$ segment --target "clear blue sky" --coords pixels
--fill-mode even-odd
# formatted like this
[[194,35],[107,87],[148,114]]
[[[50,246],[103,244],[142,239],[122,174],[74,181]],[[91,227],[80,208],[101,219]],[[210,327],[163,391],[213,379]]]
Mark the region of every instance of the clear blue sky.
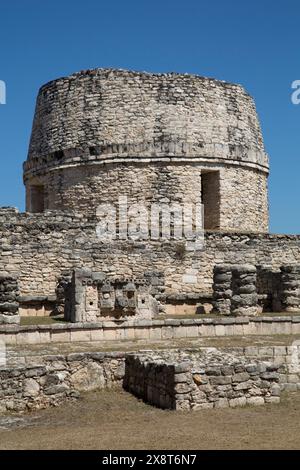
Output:
[[269,181],[270,195],[271,232],[300,233],[299,201],[300,191],[299,177],[300,169],[300,105],[296,106],[291,103],[291,83],[300,78],[300,0],[273,1],[269,0],[88,0],[0,0],[0,80],[5,80],[7,87],[7,105],[0,105],[0,206],[12,205],[24,210],[24,193],[22,181],[22,163],[26,158],[36,95],[39,88],[45,82],[86,68],[111,67],[159,72],[172,71],[193,73],[243,84],[255,99],[263,130],[266,148],[271,158],[271,173]]

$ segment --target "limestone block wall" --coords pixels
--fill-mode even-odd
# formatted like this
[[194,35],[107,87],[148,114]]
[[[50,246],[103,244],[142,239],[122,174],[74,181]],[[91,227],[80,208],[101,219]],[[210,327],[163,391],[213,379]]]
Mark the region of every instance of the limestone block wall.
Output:
[[78,398],[82,392],[121,386],[124,373],[124,354],[116,353],[73,353],[68,355],[42,356],[33,358],[27,357],[18,358],[20,363],[23,358],[23,365],[8,365],[0,368],[0,413],[8,411],[21,411],[45,408],[49,406],[56,406],[67,400]]
[[[296,390],[299,385],[299,349],[295,345],[288,352],[286,347],[256,348],[255,355],[251,348],[220,349],[214,348],[202,348],[198,351],[174,351],[152,352],[128,355],[125,362],[125,369],[124,388],[149,403],[159,407],[180,410],[196,410],[254,405],[262,405],[266,403],[279,403],[281,390]],[[287,351],[290,357],[286,359]]]
[[[264,153],[262,137],[253,99],[238,85],[194,75],[170,73],[166,74],[155,74],[122,70],[95,69],[89,70],[50,82],[41,88],[38,97],[29,151],[29,159],[33,164],[35,159],[45,159],[57,151],[63,153],[52,156],[64,160],[78,158],[72,164],[91,155],[127,156],[134,155],[143,156],[156,155],[164,156],[166,151],[172,155],[206,155],[217,158],[231,159],[241,155],[241,147],[245,147],[246,157],[242,151],[242,156],[246,161],[267,166],[267,159]],[[260,161],[257,156],[250,155],[251,151],[260,152]],[[28,170],[34,167],[28,166]]]
[[[260,127],[253,100],[241,86],[198,76],[174,74],[154,74],[115,70],[95,69],[53,81],[41,88],[38,96],[29,150],[28,158],[24,165],[24,180],[27,190],[27,211],[35,212],[51,209],[74,210],[87,214],[94,214],[100,202],[117,202],[118,195],[127,195],[133,204],[138,201],[159,202],[165,198],[172,202],[193,201],[201,199],[207,206],[210,228],[262,231],[268,231],[268,209],[267,192],[268,158],[265,152]],[[214,180],[205,178],[201,185],[201,172],[206,175],[209,171],[215,176]]]
[[[155,362],[149,358],[148,359],[132,355],[127,355],[125,362],[125,373],[123,385],[126,390],[150,404],[157,406],[161,408],[172,409],[176,409],[176,400],[174,391],[176,378],[175,374],[182,370],[182,366],[181,368],[173,364],[169,364],[165,361]],[[182,371],[186,372],[186,368]]]
[[[236,168],[219,165],[212,165],[208,167],[211,175],[218,173],[218,189],[213,181],[207,183],[202,194],[201,175],[205,167],[191,163],[182,163],[130,164],[126,163],[117,165],[109,164],[67,168],[47,173],[39,180],[44,186],[44,208],[51,210],[70,210],[77,211],[86,215],[95,216],[98,205],[102,203],[110,203],[117,206],[119,197],[127,196],[128,206],[139,202],[150,208],[151,204],[164,202],[184,204],[185,202],[194,204],[202,202],[209,222],[209,228],[264,232],[268,231],[268,217],[267,182],[266,177],[255,169]],[[27,207],[30,212],[28,202]]]
[[257,337],[275,335],[300,335],[300,315],[283,315],[278,316],[228,317],[221,316],[209,318],[204,316],[192,318],[174,318],[147,320],[126,320],[119,322],[104,319],[101,323],[63,323],[31,325],[0,325],[0,340],[9,346],[19,346],[35,344],[66,343],[82,343],[99,342],[110,347],[113,341],[128,340],[132,341],[143,340],[146,346],[153,341],[209,337],[229,337],[250,336]]
[[12,354],[8,359],[7,365],[0,367],[0,413],[11,411],[23,411],[44,408],[52,405],[57,406],[65,401],[79,397],[82,392],[115,387],[123,387],[139,397],[159,407],[183,410],[199,410],[207,408],[252,405],[260,405],[266,403],[279,403],[281,391],[297,391],[300,387],[300,345],[292,346],[257,346],[242,348],[201,348],[197,351],[185,350],[152,351],[131,353],[121,352],[100,353],[94,352],[48,355]]
[[[196,203],[201,201],[201,170],[192,164],[145,164],[122,163],[118,165],[111,164],[76,167],[67,170],[63,169],[46,174],[44,180],[46,191],[45,203],[46,208],[77,211],[94,216],[98,205],[102,203],[111,203],[117,205],[119,197],[127,197],[129,206],[138,202],[144,203],[146,207],[150,207],[151,203],[170,202],[183,204],[185,202]],[[89,199],[90,203],[86,204]]]
[[256,170],[246,170],[242,168],[228,167],[220,171],[220,228],[226,231],[227,229],[232,230],[246,232],[267,232],[269,224],[268,209],[268,198],[266,197],[268,189],[267,180],[263,174]]
[[0,214],[0,269],[11,275],[18,275],[20,296],[54,296],[59,280],[65,275],[70,275],[74,268],[85,268],[103,272],[111,279],[118,277],[143,277],[145,272],[152,272],[155,265],[155,271],[164,275],[166,295],[202,293],[207,294],[212,293],[213,273],[214,266],[221,263],[238,264],[268,265],[275,270],[286,264],[300,264],[300,237],[296,235],[277,235],[230,232],[206,232],[204,248],[199,251],[190,251],[185,245],[174,240],[160,240],[130,241],[112,240],[109,244],[100,241],[96,235],[96,221],[79,214],[67,214],[58,212],[41,214],[18,213],[15,209],[1,209]]

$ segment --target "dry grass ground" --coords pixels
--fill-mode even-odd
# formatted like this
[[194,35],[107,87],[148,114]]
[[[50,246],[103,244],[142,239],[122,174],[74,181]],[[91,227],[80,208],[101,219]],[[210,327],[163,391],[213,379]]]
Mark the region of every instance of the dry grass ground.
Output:
[[280,405],[270,405],[259,407],[249,407],[237,409],[228,409],[204,410],[200,412],[178,412],[162,410],[151,407],[122,391],[106,391],[88,394],[80,400],[63,406],[24,415],[20,418],[0,418],[0,449],[74,449],[137,450],[170,449],[174,450],[191,449],[300,449],[300,393],[285,395]]
[[[62,314],[55,316],[21,316],[21,326],[36,325],[46,325],[66,323]],[[154,318],[159,320],[170,319],[187,319],[218,318],[223,318],[222,316],[215,314],[186,314],[170,314],[160,315]],[[266,316],[270,317],[279,316],[300,316],[300,311],[298,312],[264,312],[258,316]]]
[[210,337],[194,338],[168,339],[152,341],[146,340],[129,340],[90,342],[57,343],[45,344],[32,344],[13,346],[8,346],[7,350],[8,354],[8,361],[12,358],[26,356],[36,356],[52,354],[67,354],[75,352],[110,352],[115,351],[128,352],[148,349],[157,350],[164,349],[189,348],[210,347],[223,348],[254,346],[262,346],[291,345],[296,341],[300,341],[300,334],[296,335],[244,336]]

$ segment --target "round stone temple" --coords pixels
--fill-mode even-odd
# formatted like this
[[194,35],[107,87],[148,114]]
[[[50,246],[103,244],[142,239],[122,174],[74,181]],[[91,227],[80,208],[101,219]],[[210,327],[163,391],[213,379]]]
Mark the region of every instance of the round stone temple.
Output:
[[247,92],[239,85],[193,75],[169,73],[161,74],[105,69],[95,69],[77,73],[68,77],[52,81],[41,88],[38,95],[28,157],[24,165],[24,181],[26,188],[26,211],[31,212],[42,212],[46,210],[74,211],[94,215],[100,203],[117,203],[120,196],[127,196],[129,205],[138,202],[149,205],[166,201],[172,203],[204,203],[204,228],[210,230],[227,230],[261,232],[268,232],[268,205],[267,182],[269,167],[254,102]]

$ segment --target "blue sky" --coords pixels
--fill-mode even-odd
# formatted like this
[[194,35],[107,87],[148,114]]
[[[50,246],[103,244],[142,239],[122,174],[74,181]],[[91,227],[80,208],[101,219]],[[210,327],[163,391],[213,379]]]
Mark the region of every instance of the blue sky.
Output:
[[300,2],[295,0],[276,2],[269,0],[254,0],[250,1],[232,0],[87,0],[83,1],[69,0],[0,0],[0,79],[7,83],[7,105],[0,105],[0,206],[12,205],[24,210],[24,192],[22,180],[22,162],[26,159],[36,95],[40,86],[47,81],[87,68],[102,67],[112,67],[159,72],[172,71],[193,73],[243,84],[255,99],[263,130],[266,149],[271,158],[271,173],[269,181],[270,199],[271,231],[282,233],[300,233],[299,201],[300,189],[298,182],[300,167],[300,107],[291,103],[291,83],[300,78],[299,22],[300,14]]

